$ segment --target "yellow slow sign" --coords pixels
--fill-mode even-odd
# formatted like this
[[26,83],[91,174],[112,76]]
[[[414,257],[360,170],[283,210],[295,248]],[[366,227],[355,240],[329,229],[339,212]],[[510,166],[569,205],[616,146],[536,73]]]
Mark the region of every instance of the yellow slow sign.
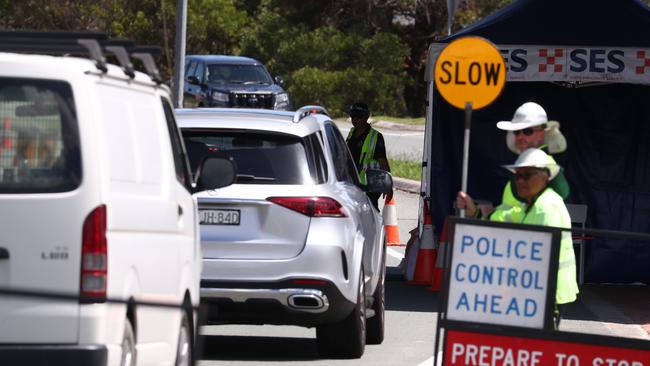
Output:
[[481,37],[463,37],[453,41],[444,48],[437,59],[434,71],[435,86],[446,101],[457,108],[464,109],[469,101],[473,110],[483,108],[496,99],[501,92],[505,83],[506,72],[504,60],[499,51],[492,43]]

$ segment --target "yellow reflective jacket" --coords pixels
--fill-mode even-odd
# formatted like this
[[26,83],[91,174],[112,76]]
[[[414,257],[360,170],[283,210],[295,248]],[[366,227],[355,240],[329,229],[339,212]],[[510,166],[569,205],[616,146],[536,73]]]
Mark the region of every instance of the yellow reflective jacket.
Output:
[[[359,161],[354,163],[358,166],[357,167],[361,184],[367,184],[366,173],[366,169],[372,169],[379,168],[379,162],[374,158],[379,132],[373,128],[370,128],[368,133],[365,137],[360,156]],[[350,131],[346,139],[347,143],[353,135],[355,130],[354,126]]]
[[[490,216],[491,221],[509,222],[565,228],[571,228],[571,220],[567,209],[562,198],[554,190],[547,187],[536,199],[529,208],[527,205],[513,207],[511,210],[505,210],[498,214]],[[571,233],[563,231],[561,235],[561,240],[557,278],[556,299],[556,304],[562,304],[575,301],[579,292],[576,276],[576,262]]]

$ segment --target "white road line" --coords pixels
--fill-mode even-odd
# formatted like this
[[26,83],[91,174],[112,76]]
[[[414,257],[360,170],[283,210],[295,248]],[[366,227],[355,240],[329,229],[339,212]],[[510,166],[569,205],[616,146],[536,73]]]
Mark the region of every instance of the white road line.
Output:
[[[434,357],[432,355],[431,357],[418,365],[419,366],[432,366],[434,361]],[[440,366],[442,362],[442,351],[439,351],[438,353],[437,366]]]
[[391,248],[387,248],[386,247],[387,251],[386,253],[392,257],[393,257],[400,260],[404,258],[404,253],[402,253]]

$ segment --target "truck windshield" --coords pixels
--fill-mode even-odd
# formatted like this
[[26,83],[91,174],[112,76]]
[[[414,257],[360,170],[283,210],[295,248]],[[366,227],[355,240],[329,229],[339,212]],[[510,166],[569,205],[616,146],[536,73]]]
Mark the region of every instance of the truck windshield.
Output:
[[218,83],[247,84],[254,84],[269,85],[274,82],[268,72],[262,66],[250,65],[217,64],[216,64],[207,65],[206,78],[209,82]]

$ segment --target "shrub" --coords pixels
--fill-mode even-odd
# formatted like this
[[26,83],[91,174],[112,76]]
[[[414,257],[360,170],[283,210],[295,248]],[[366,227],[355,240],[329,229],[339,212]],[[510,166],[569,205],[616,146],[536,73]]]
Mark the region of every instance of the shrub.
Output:
[[405,103],[403,99],[404,88],[407,83],[403,66],[403,62],[408,50],[396,35],[379,33],[369,39],[364,39],[357,35],[348,35],[331,28],[320,28],[283,43],[279,48],[274,60],[275,67],[287,73],[287,86],[296,107],[308,104],[319,104],[325,106],[335,116],[343,115],[349,105],[357,101],[365,101],[371,108],[373,114],[403,115],[405,111]]

